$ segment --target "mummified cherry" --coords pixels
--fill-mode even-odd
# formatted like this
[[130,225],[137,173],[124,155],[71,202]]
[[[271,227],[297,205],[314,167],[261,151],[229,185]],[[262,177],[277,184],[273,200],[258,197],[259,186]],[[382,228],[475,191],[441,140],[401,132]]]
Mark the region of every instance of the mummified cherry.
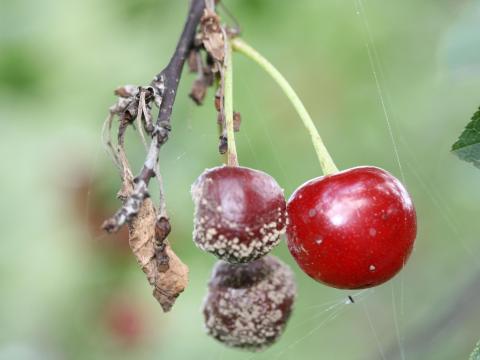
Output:
[[374,167],[358,167],[330,175],[314,179],[299,187],[291,197],[287,206],[289,221],[287,232],[288,248],[304,272],[318,281],[337,288],[354,289],[366,288],[378,285],[388,280],[401,270],[410,255],[416,235],[416,213],[411,199],[401,182],[384,170]]
[[286,204],[283,191],[272,177],[263,172],[243,167],[222,166],[210,169],[201,174],[192,187],[192,196],[195,205],[194,228],[193,237],[197,246],[206,251],[213,253],[221,259],[233,263],[242,263],[252,261],[265,255],[279,242],[281,234],[285,231],[286,223]]
[[209,291],[204,303],[203,311],[207,330],[210,335],[219,341],[229,346],[255,351],[262,350],[276,341],[282,333],[292,310],[296,292],[295,283],[291,269],[273,256],[267,256],[247,264],[232,264],[221,261],[215,266],[209,285]]

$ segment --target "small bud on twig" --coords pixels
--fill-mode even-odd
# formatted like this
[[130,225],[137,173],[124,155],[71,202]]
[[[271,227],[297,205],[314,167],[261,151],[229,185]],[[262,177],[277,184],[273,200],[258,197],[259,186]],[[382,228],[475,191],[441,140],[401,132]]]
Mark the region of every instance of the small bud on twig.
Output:
[[202,105],[206,95],[207,91],[208,85],[206,82],[204,77],[203,77],[196,79],[193,84],[191,91],[189,95],[192,100],[198,105]]
[[196,73],[199,71],[198,64],[198,56],[200,56],[198,50],[194,49],[193,49],[188,53],[187,63],[189,70],[192,73]]
[[233,115],[233,125],[235,133],[240,131],[241,119],[241,114],[238,112],[234,112]]
[[228,149],[228,146],[227,137],[222,135],[222,136],[219,137],[219,151],[222,155],[226,153]]

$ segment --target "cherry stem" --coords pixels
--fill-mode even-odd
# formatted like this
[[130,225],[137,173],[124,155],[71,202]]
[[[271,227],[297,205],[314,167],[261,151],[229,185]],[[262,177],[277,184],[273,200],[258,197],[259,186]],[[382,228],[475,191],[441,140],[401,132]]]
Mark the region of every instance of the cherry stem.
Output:
[[231,45],[229,41],[227,41],[226,48],[226,52],[224,62],[225,66],[224,73],[224,104],[225,118],[227,130],[227,142],[228,146],[227,155],[227,166],[238,166],[238,159],[236,150],[236,146],[234,133],[233,110],[233,77],[232,54],[232,49]]
[[338,172],[338,169],[324,144],[316,127],[313,121],[299,97],[285,78],[272,64],[252,47],[239,38],[234,38],[231,42],[233,50],[240,52],[255,62],[261,67],[274,79],[290,101],[299,115],[311,137],[313,145],[317,154],[324,175],[332,174]]

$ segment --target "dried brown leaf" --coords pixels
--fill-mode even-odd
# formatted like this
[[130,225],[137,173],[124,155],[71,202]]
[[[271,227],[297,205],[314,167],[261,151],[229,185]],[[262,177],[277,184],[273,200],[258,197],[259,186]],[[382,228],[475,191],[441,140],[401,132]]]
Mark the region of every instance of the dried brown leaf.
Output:
[[190,98],[198,105],[202,105],[204,100],[207,93],[208,84],[206,82],[204,77],[203,77],[196,79],[193,84],[191,90],[189,94]]
[[218,61],[223,62],[225,54],[225,48],[224,37],[221,28],[220,19],[216,13],[209,10],[205,9],[204,13],[201,19],[201,31],[203,44],[205,48],[212,58]]
[[[163,267],[159,268],[155,254],[155,225],[157,218],[156,211],[151,200],[147,197],[144,201],[136,217],[128,224],[129,232],[129,244],[141,268],[145,274],[150,285],[154,287],[153,294],[165,312],[169,311],[173,305],[176,299],[186,287],[188,283],[188,268],[173,251],[168,243],[165,244],[165,251],[169,260],[168,267]],[[130,177],[123,182],[128,184],[122,188],[122,195],[126,195],[126,192],[131,193],[133,189],[133,183]]]

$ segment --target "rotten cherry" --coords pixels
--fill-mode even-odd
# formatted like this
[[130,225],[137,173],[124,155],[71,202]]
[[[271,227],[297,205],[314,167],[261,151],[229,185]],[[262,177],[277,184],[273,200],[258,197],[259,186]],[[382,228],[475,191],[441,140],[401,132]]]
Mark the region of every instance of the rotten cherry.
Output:
[[267,256],[247,264],[235,264],[219,261],[213,271],[209,286],[209,291],[204,303],[203,312],[207,331],[212,337],[228,346],[254,351],[262,350],[275,342],[283,332],[292,310],[296,292],[295,283],[291,269],[273,256]]
[[281,234],[286,230],[286,204],[283,191],[271,176],[263,172],[244,167],[221,166],[209,169],[202,173],[192,186],[192,193],[195,209],[193,238],[197,246],[206,251],[214,254],[221,259],[233,263],[243,263],[255,260],[265,255],[279,242]]

